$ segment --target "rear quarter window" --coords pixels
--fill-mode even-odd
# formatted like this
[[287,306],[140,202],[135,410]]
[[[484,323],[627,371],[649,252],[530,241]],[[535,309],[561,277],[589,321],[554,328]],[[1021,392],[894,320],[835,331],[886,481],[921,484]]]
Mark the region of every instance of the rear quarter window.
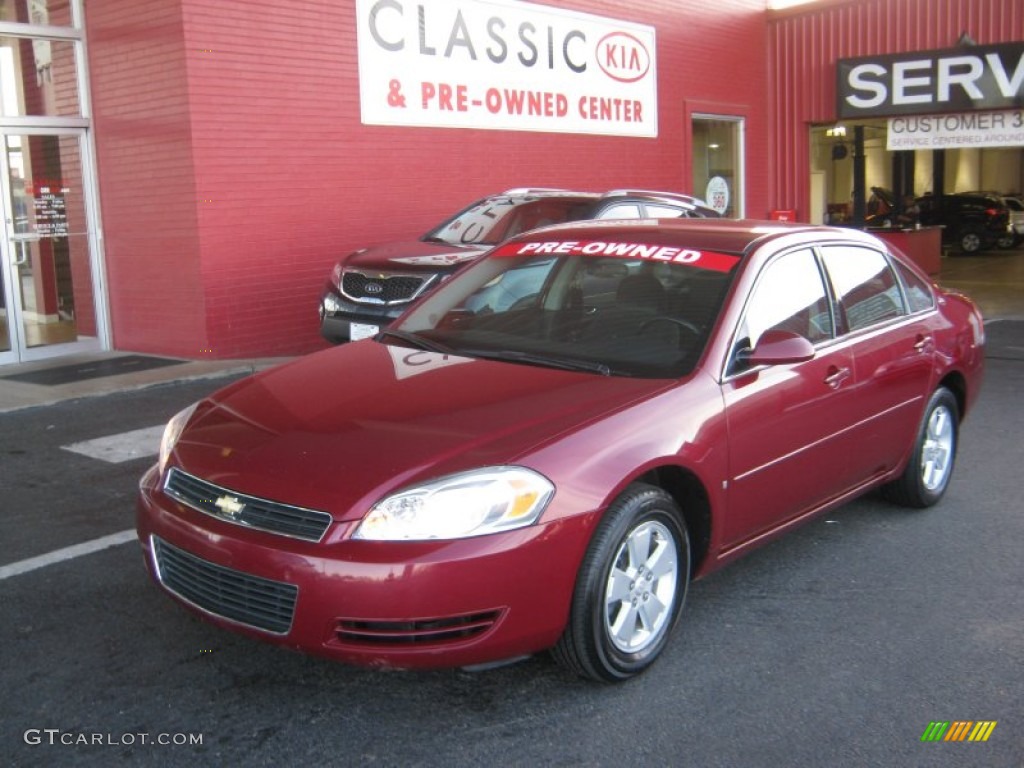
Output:
[[914,313],[925,311],[930,309],[934,306],[935,300],[931,286],[914,272],[896,259],[893,259],[893,264],[904,288],[909,312]]

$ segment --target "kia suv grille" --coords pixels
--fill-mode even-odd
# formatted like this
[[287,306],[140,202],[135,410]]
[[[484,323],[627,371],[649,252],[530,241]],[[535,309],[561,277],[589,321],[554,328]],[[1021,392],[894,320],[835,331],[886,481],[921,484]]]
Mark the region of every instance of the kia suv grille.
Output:
[[374,273],[368,274],[351,270],[345,270],[342,276],[340,288],[342,294],[347,298],[358,303],[381,305],[391,305],[409,302],[421,295],[435,279],[436,275],[417,275]]

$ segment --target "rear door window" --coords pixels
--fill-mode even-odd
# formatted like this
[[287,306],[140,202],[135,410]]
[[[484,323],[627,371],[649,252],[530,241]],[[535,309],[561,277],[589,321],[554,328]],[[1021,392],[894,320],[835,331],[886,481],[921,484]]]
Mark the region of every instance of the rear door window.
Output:
[[821,249],[823,260],[831,281],[847,331],[854,332],[905,315],[907,311],[899,284],[884,254],[871,248],[849,245],[826,246]]

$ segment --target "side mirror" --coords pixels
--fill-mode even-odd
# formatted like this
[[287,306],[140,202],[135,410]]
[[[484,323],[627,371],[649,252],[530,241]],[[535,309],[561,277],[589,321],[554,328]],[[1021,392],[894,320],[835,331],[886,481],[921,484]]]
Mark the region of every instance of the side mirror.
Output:
[[794,332],[782,330],[769,330],[762,335],[754,349],[740,353],[740,359],[745,363],[752,366],[790,364],[802,362],[812,359],[815,355],[814,347],[809,340]]

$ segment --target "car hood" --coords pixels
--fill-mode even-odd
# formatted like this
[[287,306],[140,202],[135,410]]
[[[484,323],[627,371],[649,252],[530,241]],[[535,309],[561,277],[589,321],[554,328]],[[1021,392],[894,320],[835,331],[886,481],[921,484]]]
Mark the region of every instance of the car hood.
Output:
[[421,240],[394,242],[363,249],[355,252],[343,263],[345,267],[365,269],[369,268],[385,270],[429,270],[434,271],[454,268],[477,258],[487,250],[489,246],[462,246],[445,243],[426,242]]
[[329,511],[338,519],[358,519],[386,493],[409,484],[471,468],[517,463],[530,451],[600,417],[665,390],[674,382],[604,376],[509,363],[453,357],[366,340],[327,350],[236,383],[202,401],[175,447],[173,461],[182,469],[233,491],[304,507]]

